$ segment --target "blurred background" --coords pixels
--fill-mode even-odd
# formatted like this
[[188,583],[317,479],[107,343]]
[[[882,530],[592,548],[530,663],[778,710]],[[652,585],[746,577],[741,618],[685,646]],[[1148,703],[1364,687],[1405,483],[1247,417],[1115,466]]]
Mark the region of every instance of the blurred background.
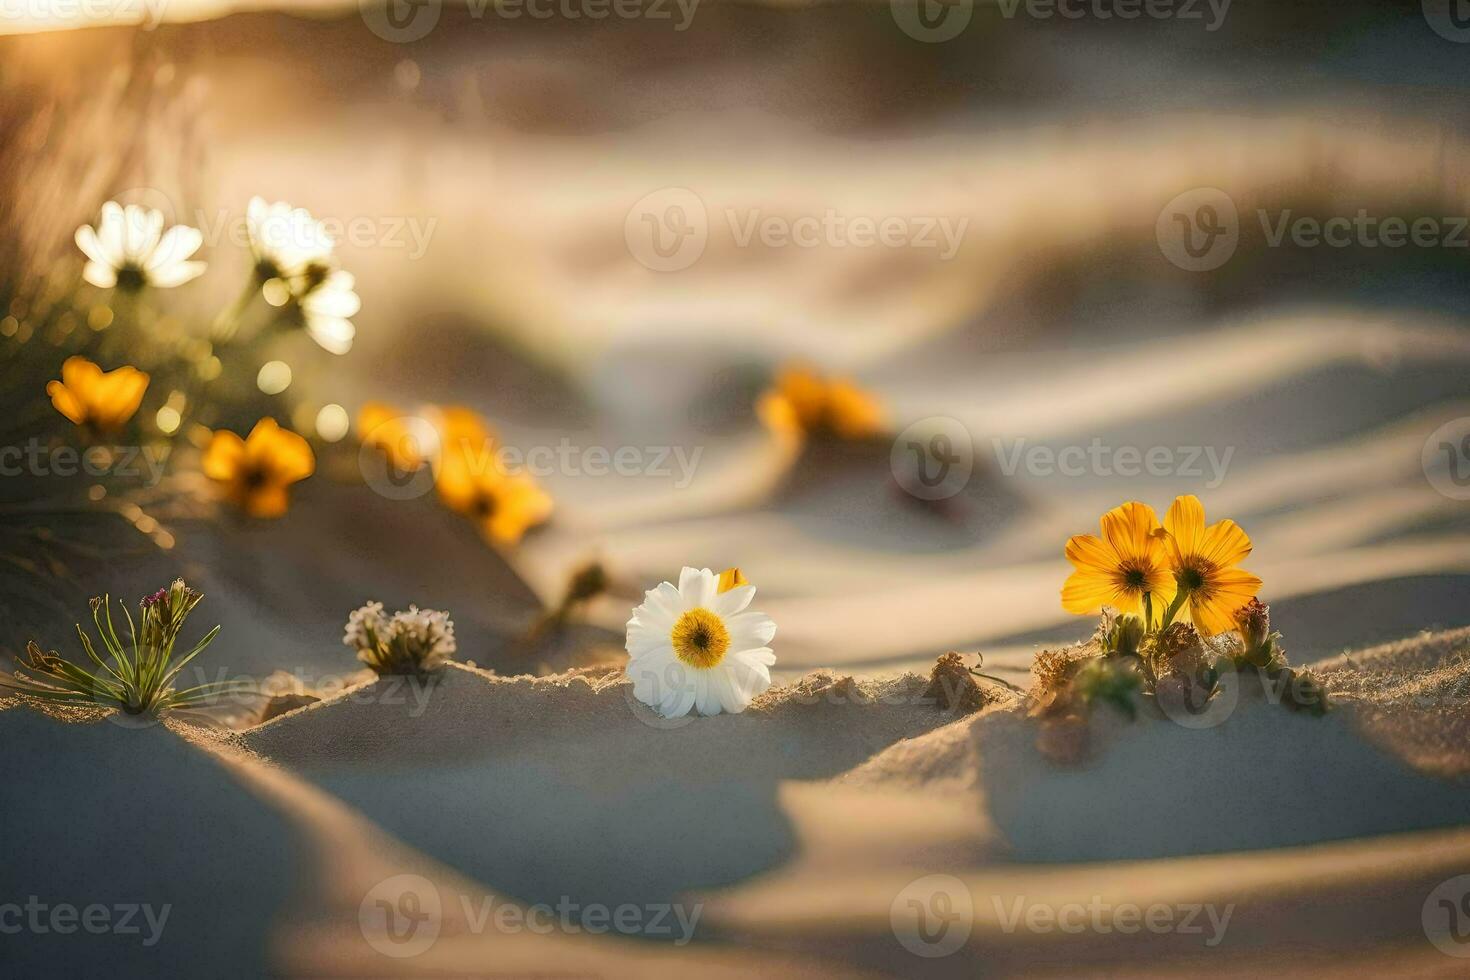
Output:
[[[509,674],[617,658],[630,606],[683,565],[742,568],[776,622],[780,671],[919,669],[945,650],[983,651],[988,666],[1023,671],[1038,645],[1084,637],[1095,625],[1062,612],[1063,542],[1127,498],[1165,509],[1176,493],[1199,494],[1211,520],[1234,517],[1256,542],[1251,560],[1293,661],[1470,621],[1470,159],[1466,153],[1470,25],[1451,4],[1182,3],[1129,18],[1129,3],[832,4],[566,0],[489,5],[184,2],[13,3],[0,21],[0,256],[5,445],[77,443],[44,394],[67,355],[90,351],[109,367],[142,357],[134,340],[108,348],[118,298],[84,283],[72,233],[110,199],[145,204],[204,232],[205,277],[149,296],[148,335],[207,361],[211,319],[236,298],[251,262],[238,230],[251,195],[290,202],[331,223],[362,302],[353,349],[336,357],[297,332],[265,338],[224,372],[210,424],[245,432],[263,414],[309,436],[319,464],[279,520],[252,520],[209,500],[187,433],[159,427],[170,390],[154,382],[129,438],[172,447],[162,482],[30,474],[3,480],[0,581],[8,652],[35,636],[67,653],[89,594],[144,595],[181,573],[208,594],[197,618],[225,624],[210,667],[257,676],[284,669],[312,682],[356,667],[339,637],[347,612],[367,599],[450,609],[464,658]],[[371,402],[473,406],[512,448],[553,461],[535,473],[556,510],[517,544],[495,546],[427,493],[385,492],[356,436],[333,423]],[[797,438],[763,424],[754,405],[784,364],[851,379],[881,405],[886,431],[876,439]],[[613,586],[556,636],[526,636],[586,560],[603,562]],[[265,360],[289,366],[288,386],[257,383]]]

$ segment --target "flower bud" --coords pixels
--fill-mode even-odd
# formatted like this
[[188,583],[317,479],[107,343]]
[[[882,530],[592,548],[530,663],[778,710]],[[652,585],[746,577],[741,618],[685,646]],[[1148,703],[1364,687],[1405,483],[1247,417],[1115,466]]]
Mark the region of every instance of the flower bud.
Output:
[[1136,655],[1145,634],[1145,625],[1140,616],[1129,614],[1117,616],[1111,626],[1107,640],[1109,652],[1122,655]]
[[1271,631],[1268,605],[1260,602],[1258,598],[1253,598],[1236,613],[1236,620],[1247,653],[1258,651],[1268,642]]

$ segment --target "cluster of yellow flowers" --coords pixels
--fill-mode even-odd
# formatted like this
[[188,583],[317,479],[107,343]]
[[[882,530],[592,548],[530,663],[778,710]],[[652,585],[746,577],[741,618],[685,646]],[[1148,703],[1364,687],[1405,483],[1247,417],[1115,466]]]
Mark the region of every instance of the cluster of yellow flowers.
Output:
[[1100,613],[1106,605],[1126,614],[1141,615],[1148,631],[1165,628],[1186,608],[1196,629],[1205,637],[1236,628],[1236,614],[1255,597],[1262,583],[1258,577],[1236,566],[1252,552],[1251,540],[1235,522],[1228,519],[1206,526],[1204,507],[1195,495],[1176,497],[1161,525],[1152,507],[1137,501],[1127,502],[1101,516],[1101,536],[1079,535],[1069,538],[1064,553],[1076,569],[1061,589],[1062,606],[1069,612],[1086,615]]
[[[200,463],[204,474],[219,485],[223,496],[253,517],[278,517],[288,509],[287,487],[313,474],[316,460],[309,444],[301,435],[281,428],[272,418],[261,418],[245,439],[228,430],[213,431]],[[49,381],[46,389],[54,407],[70,421],[96,435],[114,434],[130,421],[140,406],[149,383],[149,375],[129,365],[106,371],[85,357],[72,356],[63,363],[60,380]]]
[[382,402],[367,402],[358,413],[357,426],[360,441],[381,451],[389,464],[402,473],[411,473],[430,466],[439,499],[448,507],[473,521],[487,540],[501,545],[517,544],[529,529],[547,521],[553,508],[552,500],[527,473],[502,465],[497,449],[499,444],[495,432],[477,412],[463,406],[427,406],[416,415],[405,414],[396,407]]
[[[361,443],[379,450],[389,464],[404,475],[430,466],[440,501],[474,521],[488,540],[498,544],[517,544],[529,529],[547,521],[553,508],[551,499],[528,474],[499,464],[496,434],[478,413],[463,406],[428,406],[414,416],[386,403],[371,401],[363,405],[356,420]],[[221,496],[255,518],[279,517],[289,508],[288,488],[313,474],[317,463],[309,441],[267,417],[259,420],[245,438],[229,430],[212,431],[201,461],[202,472],[219,486]],[[885,416],[876,398],[845,378],[828,378],[805,366],[791,366],[779,371],[774,384],[757,402],[757,414],[776,435],[799,440],[806,438],[867,439],[885,432]],[[149,383],[149,375],[130,365],[107,371],[85,357],[73,356],[63,364],[60,380],[50,381],[46,390],[58,412],[93,435],[116,433],[136,415]]]

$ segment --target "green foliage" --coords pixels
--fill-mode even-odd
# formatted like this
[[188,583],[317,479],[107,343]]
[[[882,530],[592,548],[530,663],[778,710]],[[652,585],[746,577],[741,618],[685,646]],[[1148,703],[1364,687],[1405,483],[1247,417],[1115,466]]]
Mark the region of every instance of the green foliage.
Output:
[[85,668],[41,649],[33,640],[27,644],[27,658],[17,660],[20,670],[12,676],[0,675],[0,687],[43,700],[74,704],[92,703],[117,708],[132,715],[157,714],[169,709],[199,706],[238,688],[243,682],[218,682],[180,690],[173,686],[181,671],[211,643],[221,629],[217,625],[183,655],[175,658],[176,643],[187,616],[203,597],[177,578],[170,586],[140,601],[137,622],[123,602],[118,603],[127,625],[126,644],[114,626],[110,601],[105,597],[91,600],[92,618],[104,653],[100,656],[90,636],[78,624],[77,631],[83,650],[96,669]]

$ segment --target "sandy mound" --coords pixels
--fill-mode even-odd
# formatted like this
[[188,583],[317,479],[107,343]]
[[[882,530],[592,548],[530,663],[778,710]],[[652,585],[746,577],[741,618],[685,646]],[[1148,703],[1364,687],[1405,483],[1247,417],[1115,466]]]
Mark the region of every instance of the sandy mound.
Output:
[[[1317,720],[1245,697],[1222,725],[1191,731],[1160,716],[1129,724],[1107,713],[1093,724],[1094,754],[1082,765],[1066,769],[1044,760],[1035,747],[1035,728],[1010,708],[994,708],[893,747],[831,783],[784,786],[781,798],[799,844],[795,859],[769,875],[709,897],[713,935],[838,955],[848,962],[903,975],[1171,975],[1202,970],[1221,975],[1341,975],[1342,971],[1455,976],[1460,965],[1429,943],[1431,893],[1470,866],[1470,830],[1462,826],[1470,813],[1470,783],[1430,772],[1463,766],[1464,751],[1432,731],[1442,705],[1413,706],[1373,675],[1392,669],[1409,685],[1454,691],[1469,676],[1462,662],[1464,631],[1430,635],[1348,656],[1330,675],[1342,693],[1337,712]],[[1158,931],[1137,924],[1150,911],[1173,924]],[[946,955],[916,958],[910,950],[936,951],[958,929]],[[1056,925],[1059,913],[1083,924],[1073,930]]]
[[531,901],[553,901],[564,895],[608,904],[669,901],[684,891],[734,882],[789,858],[793,838],[776,796],[781,780],[832,778],[902,739],[920,735],[953,719],[922,696],[926,682],[914,674],[863,683],[821,672],[766,693],[744,715],[664,721],[633,700],[618,671],[600,671],[545,678],[503,678],[456,666],[425,687],[390,677],[274,720],[240,737],[247,748],[297,770],[315,784],[346,801],[401,839],[499,891]]

